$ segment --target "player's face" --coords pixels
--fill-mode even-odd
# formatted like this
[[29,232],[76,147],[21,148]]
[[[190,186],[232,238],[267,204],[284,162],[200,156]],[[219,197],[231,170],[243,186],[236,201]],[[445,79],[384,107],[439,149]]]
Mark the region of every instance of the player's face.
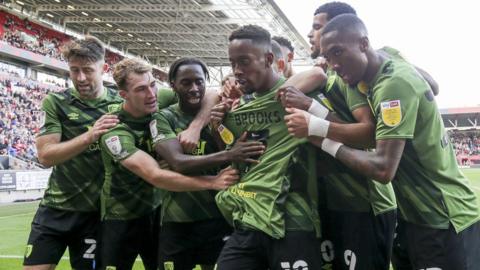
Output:
[[229,44],[228,52],[232,70],[238,83],[242,86],[241,87],[249,92],[253,92],[261,90],[265,84],[267,73],[272,71],[271,68],[273,57],[272,53],[266,53],[264,49],[259,46],[255,46],[250,40],[244,39],[234,39]]
[[360,38],[350,37],[343,35],[336,31],[332,31],[322,36],[321,41],[321,55],[325,58],[329,65],[343,80],[343,81],[351,86],[356,86],[363,78],[367,68],[368,62],[366,54],[366,48],[364,43],[362,43]]
[[126,106],[131,114],[136,117],[140,117],[145,116],[156,111],[158,106],[156,97],[157,89],[157,84],[151,72],[147,72],[142,74],[138,74],[133,72],[128,74],[126,82],[126,90],[121,90],[120,92],[121,96],[125,99]]
[[312,28],[308,34],[307,36],[311,45],[311,57],[314,59],[320,56],[320,41],[321,31],[328,21],[327,19],[328,15],[325,13],[319,13],[313,17]]
[[98,97],[102,92],[103,86],[103,82],[102,78],[104,67],[104,61],[91,62],[84,59],[78,58],[71,58],[68,62],[70,73],[70,77],[73,83],[75,88],[78,92],[82,98],[88,99],[92,99]]
[[174,90],[178,95],[180,103],[183,108],[196,111],[201,108],[201,102],[204,96],[205,92],[205,75],[201,66],[197,64],[189,64],[180,66],[177,71],[176,78],[171,84],[171,85]]

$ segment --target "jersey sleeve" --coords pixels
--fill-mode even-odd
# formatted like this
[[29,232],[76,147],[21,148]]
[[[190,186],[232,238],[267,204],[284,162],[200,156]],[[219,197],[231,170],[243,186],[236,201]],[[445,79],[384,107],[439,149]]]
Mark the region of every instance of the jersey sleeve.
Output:
[[56,133],[61,133],[62,131],[61,125],[61,121],[58,116],[56,104],[54,101],[54,96],[50,95],[47,95],[42,103],[40,119],[41,121],[41,126],[40,131],[38,135],[39,136]]
[[153,143],[155,146],[157,143],[172,139],[177,137],[174,128],[169,120],[170,117],[173,117],[170,112],[166,109],[154,114],[152,121],[150,123],[150,131]]
[[341,86],[340,88],[343,93],[345,97],[346,103],[350,111],[352,112],[359,107],[368,106],[368,102],[366,96],[359,91],[358,89],[347,86],[349,85],[343,84],[342,88]]
[[130,156],[139,150],[135,145],[135,139],[133,135],[128,131],[121,128],[115,128],[111,130],[103,135],[100,140],[101,146],[101,150],[109,156],[116,162],[122,161]]
[[174,91],[168,88],[160,88],[157,93],[157,99],[158,107],[160,110],[165,108],[178,102],[178,99]]
[[411,84],[399,77],[395,77],[380,83],[376,91],[374,88],[374,100],[376,115],[376,139],[409,139],[413,138],[419,106],[419,98],[416,94]]

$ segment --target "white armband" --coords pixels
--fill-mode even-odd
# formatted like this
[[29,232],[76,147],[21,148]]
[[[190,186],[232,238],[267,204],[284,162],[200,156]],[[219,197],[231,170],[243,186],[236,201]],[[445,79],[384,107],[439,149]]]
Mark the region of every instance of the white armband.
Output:
[[319,102],[314,99],[312,99],[312,103],[308,110],[309,113],[314,115],[320,118],[325,119],[329,112],[329,110],[319,103]]
[[308,126],[308,136],[317,136],[325,138],[327,135],[329,127],[330,122],[321,118],[317,117],[311,114],[309,119]]
[[321,148],[321,149],[329,154],[334,157],[336,157],[336,155],[339,149],[343,144],[327,138],[325,138],[322,143]]

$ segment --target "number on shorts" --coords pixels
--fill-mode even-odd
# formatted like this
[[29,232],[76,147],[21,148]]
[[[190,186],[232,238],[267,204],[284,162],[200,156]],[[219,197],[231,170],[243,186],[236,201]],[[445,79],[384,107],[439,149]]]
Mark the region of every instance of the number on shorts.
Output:
[[281,268],[285,270],[308,270],[308,264],[303,260],[298,260],[294,262],[292,266],[291,265],[289,262],[281,262]]
[[349,266],[349,270],[354,270],[356,265],[356,256],[354,252],[350,250],[345,250],[344,255],[344,259],[347,266]]
[[84,239],[85,244],[89,245],[89,246],[83,255],[83,258],[88,259],[94,259],[95,257],[95,252],[94,254],[96,247],[96,240],[94,239]]
[[326,240],[321,242],[320,247],[322,255],[322,258],[324,262],[332,262],[334,258],[334,253],[333,244],[330,240]]

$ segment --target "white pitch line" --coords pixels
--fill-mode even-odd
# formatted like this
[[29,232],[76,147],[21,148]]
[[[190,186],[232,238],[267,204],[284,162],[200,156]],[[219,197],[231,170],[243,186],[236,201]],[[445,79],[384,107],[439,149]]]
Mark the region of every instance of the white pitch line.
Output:
[[0,219],[3,219],[13,217],[23,216],[30,215],[34,214],[36,212],[27,212],[29,213],[18,214],[6,216],[0,216]]
[[[25,256],[15,255],[0,255],[0,259],[23,259],[24,257]],[[69,260],[69,257],[67,256],[65,256],[60,259],[62,260]],[[137,258],[136,261],[141,261],[141,259],[139,258]]]
[[479,191],[480,191],[480,187],[474,186],[476,185],[471,185],[473,189],[475,189]]

